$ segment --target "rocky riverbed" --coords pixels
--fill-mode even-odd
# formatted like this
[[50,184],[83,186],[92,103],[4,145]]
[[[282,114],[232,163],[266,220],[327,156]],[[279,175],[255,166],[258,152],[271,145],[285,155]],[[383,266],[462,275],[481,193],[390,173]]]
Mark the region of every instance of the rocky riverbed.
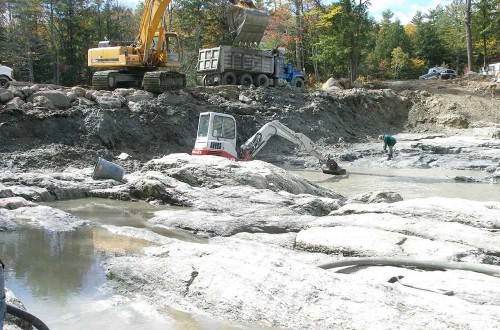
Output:
[[[451,114],[439,108],[458,89],[470,86],[440,81],[433,94],[432,85],[421,91],[397,86],[392,89],[359,89],[329,92],[305,92],[278,89],[198,88],[154,96],[140,91],[122,90],[109,93],[59,88],[11,89],[12,98],[2,96],[0,139],[0,235],[36,227],[48,233],[66,233],[96,227],[122,239],[138,239],[147,243],[141,254],[113,253],[101,264],[107,279],[103,287],[116,295],[143,299],[154,312],[172,309],[246,328],[320,329],[381,327],[398,328],[494,328],[500,326],[500,202],[436,197],[409,199],[397,191],[370,189],[359,195],[348,196],[314,183],[285,169],[320,170],[317,160],[276,137],[257,161],[237,162],[212,156],[195,157],[187,154],[194,141],[198,114],[203,111],[220,111],[236,116],[241,142],[268,120],[278,119],[294,130],[306,134],[344,166],[363,168],[425,169],[442,168],[458,172],[449,182],[500,187],[499,117],[480,118],[469,105],[476,100],[493,113],[497,94],[485,93],[479,88],[461,103],[458,97],[452,114],[467,121],[442,119]],[[88,219],[46,204],[51,202],[93,197],[174,207],[157,211],[140,226],[104,224],[98,218]],[[386,266],[352,266],[327,270],[317,267],[328,262],[353,258],[385,257],[491,266],[497,273],[490,275],[475,271]],[[92,167],[100,155],[126,168],[125,183],[92,179]],[[375,136],[387,132],[397,134],[395,160],[387,161]],[[200,240],[168,237],[164,231],[184,232]],[[349,180],[349,174],[339,177],[324,175],[326,179]],[[474,177],[457,175],[464,170],[477,172]],[[7,326],[26,328],[10,319]],[[131,155],[126,159],[115,158],[123,151]],[[430,114],[424,121],[421,111]],[[9,257],[6,264],[17,262]]]

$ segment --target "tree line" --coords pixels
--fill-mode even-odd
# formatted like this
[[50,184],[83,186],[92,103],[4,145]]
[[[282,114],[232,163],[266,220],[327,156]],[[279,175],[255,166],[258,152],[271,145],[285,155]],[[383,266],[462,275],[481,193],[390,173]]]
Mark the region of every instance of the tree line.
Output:
[[[340,0],[332,3],[324,0],[255,0],[257,7],[268,10],[270,22],[260,48],[265,49],[284,47],[288,58],[297,67],[305,71],[310,82],[320,82],[332,77],[395,79],[414,79],[434,66],[447,66],[459,72],[476,71],[487,64],[500,61],[500,0],[454,0],[446,6],[440,5],[426,12],[417,12],[409,24],[402,24],[390,10],[386,10],[379,22],[369,15],[369,0]],[[0,0],[0,38],[2,42],[0,58],[4,64],[13,67],[21,80],[72,86],[87,83],[91,73],[87,65],[87,49],[96,47],[99,40],[133,41],[137,34],[144,4],[139,4],[137,8],[129,8],[114,0]],[[194,81],[198,49],[231,43],[228,33],[226,10],[227,0],[173,0],[166,13],[169,29],[180,34],[183,47],[183,70]]]

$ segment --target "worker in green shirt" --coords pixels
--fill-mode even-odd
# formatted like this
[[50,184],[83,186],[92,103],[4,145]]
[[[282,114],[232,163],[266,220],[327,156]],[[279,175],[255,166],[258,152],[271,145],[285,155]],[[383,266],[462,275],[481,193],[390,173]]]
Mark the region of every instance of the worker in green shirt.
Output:
[[389,149],[388,155],[387,159],[390,160],[393,158],[393,148],[396,143],[397,143],[396,139],[392,136],[388,134],[384,134],[386,135],[379,135],[378,139],[384,142],[384,151],[387,151],[387,146]]

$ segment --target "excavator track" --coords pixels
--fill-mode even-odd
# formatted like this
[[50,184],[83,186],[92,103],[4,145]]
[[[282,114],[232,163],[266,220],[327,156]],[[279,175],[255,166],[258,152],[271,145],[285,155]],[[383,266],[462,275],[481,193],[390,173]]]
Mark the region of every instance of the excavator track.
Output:
[[93,74],[92,79],[92,85],[93,89],[98,90],[111,90],[115,87],[109,86],[109,79],[110,75],[118,73],[118,71],[114,70],[108,70],[106,71],[98,71]]
[[143,88],[147,91],[154,93],[162,93],[171,90],[177,90],[186,87],[186,78],[184,74],[176,72],[158,71],[154,71],[152,72],[148,72],[144,75],[143,82]]

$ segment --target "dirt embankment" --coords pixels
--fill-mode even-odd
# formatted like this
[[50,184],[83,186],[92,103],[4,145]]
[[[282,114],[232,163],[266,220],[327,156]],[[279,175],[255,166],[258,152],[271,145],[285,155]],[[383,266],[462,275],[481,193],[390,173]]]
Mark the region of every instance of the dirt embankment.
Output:
[[[207,111],[221,112],[235,115],[238,125],[238,146],[270,120],[279,120],[296,132],[301,132],[322,145],[334,145],[340,141],[357,142],[369,140],[382,133],[421,132],[451,132],[456,129],[500,126],[500,84],[462,79],[450,81],[401,81],[378,83],[376,89],[362,89],[304,92],[286,87],[262,89],[222,86],[208,88],[198,87],[157,95],[131,89],[120,89],[113,92],[93,91],[78,87],[68,88],[53,86],[19,86],[0,91],[0,151],[2,155],[0,166],[24,168],[79,166],[93,164],[98,155],[111,157],[123,152],[129,153],[135,160],[142,161],[174,152],[190,152],[194,144],[199,113]],[[280,139],[273,139],[260,155],[281,153],[292,154],[293,145]]]
[[[199,113],[207,111],[221,112],[235,115],[238,125],[238,144],[242,143],[252,135],[263,125],[272,120],[279,120],[295,131],[304,133],[315,141],[328,144],[336,143],[340,137],[346,141],[356,141],[386,131],[394,132],[402,129],[408,117],[409,101],[390,90],[348,90],[337,93],[315,92],[304,92],[287,88],[251,89],[232,86],[223,86],[208,88],[194,88],[153,96],[142,91],[118,90],[112,93],[77,89],[58,89],[42,88],[31,94],[11,88],[18,102],[12,105],[14,99],[7,100],[0,108],[0,150],[3,154],[3,166],[50,167],[94,162],[97,155],[116,155],[122,152],[130,153],[135,159],[144,160],[174,152],[190,152],[194,144]],[[83,96],[73,97],[76,92]]]

